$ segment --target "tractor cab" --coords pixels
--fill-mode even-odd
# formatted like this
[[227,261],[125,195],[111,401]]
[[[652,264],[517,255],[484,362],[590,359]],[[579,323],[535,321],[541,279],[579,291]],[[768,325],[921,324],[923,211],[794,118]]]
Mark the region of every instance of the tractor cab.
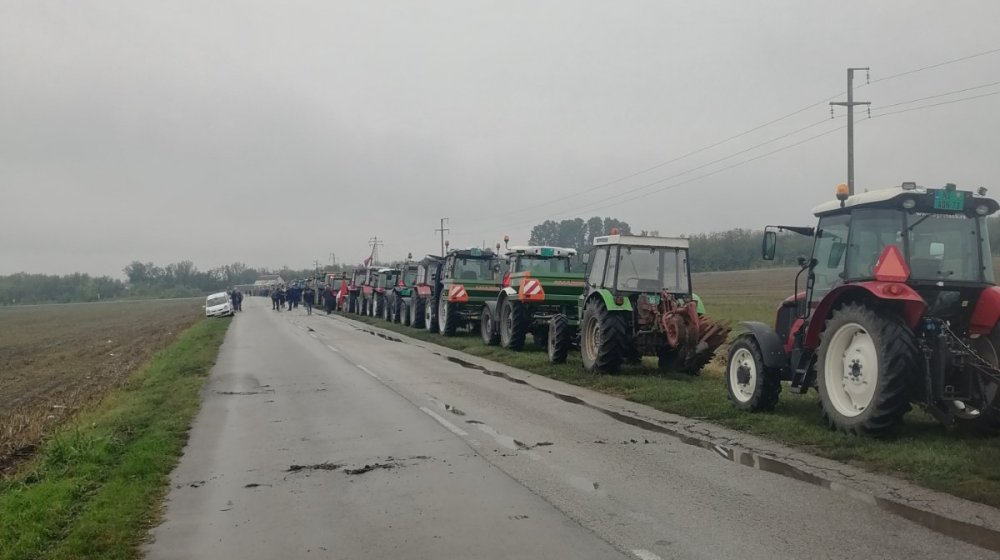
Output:
[[688,267],[689,240],[682,238],[645,237],[620,235],[594,237],[594,246],[588,259],[587,292],[604,289],[614,294],[615,299],[628,299],[635,305],[643,294],[650,301],[658,301],[661,294],[671,294],[684,301],[692,301],[690,274]]
[[387,290],[391,290],[398,282],[402,272],[398,269],[390,268],[379,268],[375,281],[375,289],[377,293],[384,294]]
[[505,254],[508,265],[508,274],[523,273],[547,275],[545,274],[563,274],[571,272],[571,259],[577,254],[576,249],[555,247],[529,246],[516,246],[508,248]]
[[[779,305],[774,330],[761,323],[746,323],[751,339],[740,338],[731,346],[728,385],[734,405],[752,410],[774,407],[781,380],[790,381],[792,390],[803,394],[812,386],[819,390],[827,422],[839,430],[857,433],[883,433],[900,421],[910,401],[916,402],[947,424],[957,419],[980,419],[991,408],[997,388],[1000,342],[995,326],[1000,315],[1000,289],[996,289],[986,219],[1000,208],[996,201],[984,197],[985,189],[964,192],[951,183],[940,188],[924,188],[908,182],[898,187],[848,195],[846,186],[838,187],[837,198],[812,210],[819,220],[816,227],[767,226],[762,247],[763,259],[774,259],[779,230],[813,237],[812,257],[799,259],[800,269],[795,278],[795,294]],[[754,365],[754,352],[760,352],[760,367]],[[890,387],[880,381],[888,377],[897,385]]]
[[589,370],[616,371],[624,360],[636,364],[643,355],[658,356],[660,369],[685,371],[696,375],[709,361],[718,347],[725,342],[730,327],[705,317],[701,301],[692,291],[688,262],[689,240],[682,238],[612,235],[595,237],[587,263],[584,292],[579,298],[581,350],[584,367]]

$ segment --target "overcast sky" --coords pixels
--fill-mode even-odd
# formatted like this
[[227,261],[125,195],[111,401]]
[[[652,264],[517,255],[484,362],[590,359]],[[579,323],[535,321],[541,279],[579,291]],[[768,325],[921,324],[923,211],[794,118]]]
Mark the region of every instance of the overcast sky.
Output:
[[[778,223],[811,223],[810,208],[832,197],[837,183],[846,181],[846,131],[840,130],[754,161],[720,170],[844,125],[843,108],[832,122],[826,100],[844,97],[847,66],[871,66],[871,84],[858,72],[856,100],[871,100],[874,115],[1000,91],[1000,83],[906,105],[889,105],[1000,81],[1000,51],[886,80],[896,74],[1000,48],[1000,1],[962,1],[554,1],[190,1],[150,2],[0,0],[0,275],[19,272],[120,274],[133,259],[161,264],[192,259],[201,270],[240,260],[252,266],[304,268],[331,258],[356,264],[367,254],[370,236],[383,238],[386,259],[438,251],[437,219],[448,216],[452,246],[493,243],[504,235],[525,243],[531,226],[548,218],[612,216],[663,234],[686,234]],[[856,126],[856,175],[859,189],[894,185],[909,179],[931,187],[949,182],[1000,191],[1000,94],[876,118]],[[605,184],[672,160],[813,104],[810,109],[731,141],[615,183]]]

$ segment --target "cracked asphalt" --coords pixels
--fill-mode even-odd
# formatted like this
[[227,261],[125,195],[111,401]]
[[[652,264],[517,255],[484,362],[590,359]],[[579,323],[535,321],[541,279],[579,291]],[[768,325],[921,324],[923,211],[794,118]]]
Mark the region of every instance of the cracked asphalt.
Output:
[[[520,378],[425,344],[390,335],[340,317],[271,311],[269,303],[251,297],[233,323],[203,395],[204,401],[180,464],[173,474],[163,522],[151,531],[147,558],[486,558],[794,559],[799,558],[996,558],[996,553],[941,534],[887,511],[879,502],[822,482],[813,474],[832,467],[795,457],[786,463],[686,436],[668,422],[644,420],[626,411],[629,403],[527,374]],[[702,429],[695,423],[681,427],[693,434]],[[803,470],[780,471],[798,460]]]

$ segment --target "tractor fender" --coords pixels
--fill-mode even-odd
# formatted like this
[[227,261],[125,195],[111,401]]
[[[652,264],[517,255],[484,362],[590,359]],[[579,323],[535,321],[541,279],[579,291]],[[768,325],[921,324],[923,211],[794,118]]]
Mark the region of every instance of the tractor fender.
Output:
[[764,323],[755,321],[743,321],[738,323],[745,328],[756,341],[760,349],[765,366],[771,368],[788,368],[788,357],[781,340],[776,332],[771,327]]
[[511,287],[507,286],[502,289],[500,296],[501,299],[505,297],[517,297],[517,291]]
[[994,286],[983,290],[978,299],[971,317],[970,324],[970,332],[973,334],[978,334],[982,335],[991,333],[1000,318],[1000,287]]
[[602,299],[607,310],[612,311],[626,311],[630,312],[633,310],[631,302],[628,298],[623,298],[623,301],[621,305],[615,304],[614,297],[609,290],[601,288],[596,290],[587,298],[587,302],[593,299],[601,298]]
[[819,337],[825,323],[825,319],[832,311],[836,305],[847,299],[874,298],[883,302],[893,302],[901,304],[903,318],[910,328],[914,328],[923,314],[926,304],[922,297],[908,285],[897,282],[869,281],[844,285],[836,288],[827,294],[819,303],[813,312],[806,331],[805,344],[806,348],[817,348],[819,344]]

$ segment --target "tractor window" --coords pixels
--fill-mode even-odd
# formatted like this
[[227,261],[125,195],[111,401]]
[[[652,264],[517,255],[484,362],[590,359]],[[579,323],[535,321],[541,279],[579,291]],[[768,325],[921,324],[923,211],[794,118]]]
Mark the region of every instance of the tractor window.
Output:
[[525,271],[542,274],[549,273],[568,273],[570,270],[570,262],[568,258],[547,258],[527,256],[518,257],[517,270],[521,272]]
[[907,215],[909,251],[908,256],[912,279],[917,280],[948,281],[982,281],[980,251],[983,242],[979,237],[979,229],[976,219],[960,214],[919,213]]
[[814,285],[814,295],[821,296],[843,281],[845,247],[848,241],[848,236],[851,216],[847,215],[836,215],[821,218],[814,243],[813,258],[818,261],[812,272],[815,276]]
[[489,280],[493,279],[492,259],[463,258],[456,258],[453,277],[460,280]]
[[417,272],[417,268],[407,268],[404,274],[403,280],[405,285],[410,286],[414,285],[416,282]]
[[591,259],[590,260],[587,279],[588,283],[594,286],[601,286],[601,278],[603,278],[607,256],[608,249],[606,247],[594,248]]
[[672,248],[622,247],[620,252],[617,289],[629,291],[652,292],[668,291],[674,293],[689,293],[686,251]]
[[874,278],[874,268],[886,245],[896,245],[902,253],[903,247],[901,234],[902,228],[902,216],[900,211],[885,209],[860,209],[853,212],[850,240],[847,249],[848,257],[845,277],[852,280]]

